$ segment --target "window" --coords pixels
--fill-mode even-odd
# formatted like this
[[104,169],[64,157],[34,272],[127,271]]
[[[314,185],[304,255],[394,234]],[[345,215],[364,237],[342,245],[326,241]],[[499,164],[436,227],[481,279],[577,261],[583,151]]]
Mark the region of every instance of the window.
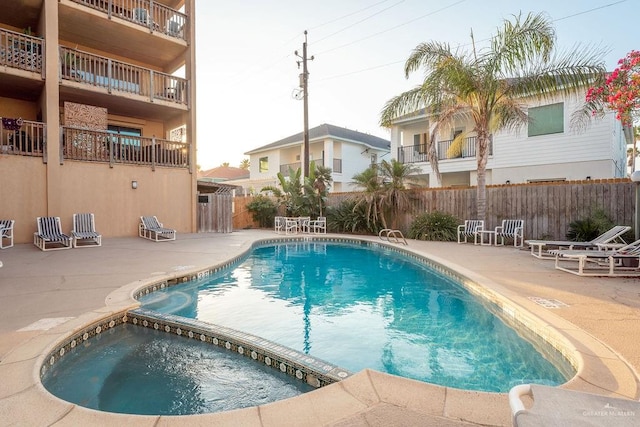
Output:
[[551,134],[564,132],[564,107],[563,103],[557,103],[544,106],[529,108],[528,113],[529,118],[528,129],[528,137]]
[[119,138],[114,139],[114,142],[118,142],[123,145],[140,146],[141,129],[131,128],[112,125],[109,125],[107,131],[112,134],[119,136]]
[[263,157],[259,159],[259,172],[267,172],[268,170],[268,157]]

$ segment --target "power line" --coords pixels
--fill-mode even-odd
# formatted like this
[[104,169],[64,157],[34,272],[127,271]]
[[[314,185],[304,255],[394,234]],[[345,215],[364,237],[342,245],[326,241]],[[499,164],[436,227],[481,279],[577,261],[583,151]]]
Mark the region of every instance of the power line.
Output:
[[348,14],[342,16],[331,20],[322,24],[320,24],[314,27],[311,27],[310,30],[313,30],[333,23],[344,19],[351,16],[356,15],[364,11],[377,6],[384,3],[385,3],[391,0],[384,0],[364,8]]
[[334,48],[323,51],[321,51],[318,55],[334,51],[351,45],[359,42],[385,33],[396,29],[435,14],[464,2],[465,0],[459,0],[457,2],[421,16],[387,29],[356,40]]
[[[326,81],[361,73],[366,72],[400,63],[403,63],[407,60],[400,60],[355,71],[332,76],[317,80],[319,82]],[[552,22],[556,22],[592,12],[610,7],[626,2],[628,0],[620,0],[618,1],[576,13],[552,20]],[[424,16],[420,17],[394,27],[353,42],[333,49],[321,52],[318,55],[332,51],[380,34],[423,18]],[[478,41],[481,42],[491,41],[491,37]],[[472,43],[468,43],[457,46],[460,47],[468,46]],[[465,0],[462,0],[447,7],[453,6]],[[429,14],[429,15],[437,12],[437,11]]]

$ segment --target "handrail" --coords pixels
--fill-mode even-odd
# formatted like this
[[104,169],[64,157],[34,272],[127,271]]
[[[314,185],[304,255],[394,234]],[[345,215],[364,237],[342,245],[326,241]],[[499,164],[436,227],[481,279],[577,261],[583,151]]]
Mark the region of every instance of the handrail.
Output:
[[108,18],[116,17],[148,28],[150,32],[155,32],[164,34],[171,37],[187,41],[188,32],[186,30],[188,22],[188,15],[153,0],[71,0],[73,2],[107,14]]
[[0,52],[3,52],[0,56],[0,66],[4,66],[40,73],[44,76],[43,63],[44,40],[40,38],[4,29],[0,29]]
[[46,150],[46,124],[41,122],[31,121],[20,118],[14,118],[0,117],[0,154],[7,154],[22,155],[31,156],[44,157]]
[[156,138],[116,134],[104,131],[98,131],[67,126],[62,126],[61,131],[62,138],[61,151],[61,163],[66,159],[109,163],[112,168],[114,164],[125,164],[148,165],[153,169],[157,166],[165,166],[183,168],[189,168],[189,158],[190,144]]
[[184,105],[188,105],[188,80],[179,77],[105,57],[74,49],[60,46],[59,50],[60,70],[60,80],[73,81],[92,86],[104,88],[110,92],[123,92],[148,97],[150,101],[161,100]]
[[[408,243],[400,230],[394,229],[390,229],[386,228],[379,231],[378,235],[381,240],[385,240],[391,242],[393,238],[393,243],[402,243],[408,246]],[[385,237],[382,235],[386,233]]]

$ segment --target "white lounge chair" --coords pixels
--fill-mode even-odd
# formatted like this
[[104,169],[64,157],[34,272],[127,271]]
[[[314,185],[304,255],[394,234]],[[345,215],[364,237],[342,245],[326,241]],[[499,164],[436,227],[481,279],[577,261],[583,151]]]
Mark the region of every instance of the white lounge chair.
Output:
[[[640,425],[640,402],[634,400],[563,389],[559,388],[533,384],[525,384],[513,387],[509,393],[509,402],[512,414],[512,425],[518,427],[540,426],[551,427],[584,426],[606,426],[627,427]],[[529,408],[525,407],[525,402],[529,402],[533,399],[533,405]]]
[[[550,253],[556,256],[555,268],[564,271],[581,276],[607,276],[611,277],[620,276],[628,277],[633,276],[640,276],[640,239],[621,248],[613,249],[583,250],[551,250]],[[566,267],[566,263],[560,264],[567,260],[574,265],[576,260],[579,266],[575,268]]]
[[44,251],[50,250],[71,249],[73,246],[73,238],[70,236],[62,232],[61,222],[59,217],[37,217],[37,223],[38,231],[34,233],[34,245]]
[[139,236],[146,239],[152,240],[157,242],[162,241],[176,240],[176,230],[163,227],[163,224],[159,222],[156,216],[140,216],[141,221],[139,225]]
[[95,229],[95,221],[93,213],[81,213],[73,215],[73,226],[72,235],[74,239],[73,245],[75,248],[84,247],[94,247],[101,246],[101,235]]
[[458,226],[457,231],[457,235],[458,243],[467,243],[467,239],[473,236],[474,240],[474,244],[478,244],[478,237],[480,232],[484,230],[484,220],[465,220],[463,224]]
[[[523,238],[524,220],[507,219],[503,220],[500,226],[495,227],[495,246],[504,245],[506,239],[512,239],[515,247],[523,247]],[[498,238],[500,238],[500,243],[498,243]]]
[[531,252],[532,256],[542,259],[555,259],[555,255],[543,251],[548,247],[559,249],[594,249],[598,248],[598,244],[613,244],[623,246],[627,243],[620,237],[632,228],[628,226],[614,226],[614,227],[590,241],[585,242],[565,241],[537,240],[528,240],[524,242],[531,247]]
[[[13,240],[13,229],[15,220],[0,220],[0,249],[8,248],[12,247],[14,243]],[[5,240],[9,242],[5,245]]]

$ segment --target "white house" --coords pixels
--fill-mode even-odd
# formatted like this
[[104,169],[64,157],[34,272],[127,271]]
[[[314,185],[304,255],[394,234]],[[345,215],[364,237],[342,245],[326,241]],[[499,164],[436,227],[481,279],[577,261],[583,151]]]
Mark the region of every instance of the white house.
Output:
[[[582,104],[584,96],[564,98],[559,97],[549,102],[524,101],[529,114],[529,124],[522,127],[518,132],[502,131],[493,135],[486,170],[486,184],[500,184],[573,180],[617,178],[626,177],[626,147],[625,130],[613,112],[600,119],[594,117],[586,128],[578,130],[571,126],[571,116]],[[423,180],[433,187],[443,187],[476,185],[476,138],[473,133],[473,122],[469,119],[462,119],[452,128],[442,131],[436,138],[436,147],[442,183],[438,184],[427,158],[425,142],[432,129],[433,125],[423,111],[397,119],[391,127],[391,152],[393,157],[403,163],[412,163],[421,168]],[[446,155],[453,138],[460,133],[469,133],[460,156],[452,158]]]
[[[354,175],[363,171],[373,163],[379,163],[385,155],[389,154],[390,141],[368,134],[328,124],[322,125],[309,129],[309,147],[310,161],[314,161],[318,165],[322,165],[332,169],[333,184],[330,190],[334,192],[354,191],[355,187],[351,183]],[[242,185],[245,189],[252,188],[256,191],[267,185],[277,185],[277,173],[281,172],[287,176],[290,167],[296,170],[302,166],[303,151],[304,147],[303,134],[302,132],[244,153],[250,157],[250,179],[246,181],[232,181],[237,185]]]

